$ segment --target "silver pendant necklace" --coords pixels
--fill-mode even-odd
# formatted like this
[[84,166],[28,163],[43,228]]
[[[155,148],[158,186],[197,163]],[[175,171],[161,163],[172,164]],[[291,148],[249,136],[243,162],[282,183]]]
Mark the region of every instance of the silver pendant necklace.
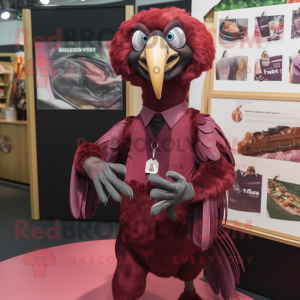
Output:
[[153,143],[151,143],[152,154],[152,158],[147,161],[146,164],[145,169],[145,173],[150,174],[156,174],[158,173],[159,165],[158,161],[155,159],[155,155],[156,151],[158,148],[159,144],[157,142],[156,148],[153,148]]

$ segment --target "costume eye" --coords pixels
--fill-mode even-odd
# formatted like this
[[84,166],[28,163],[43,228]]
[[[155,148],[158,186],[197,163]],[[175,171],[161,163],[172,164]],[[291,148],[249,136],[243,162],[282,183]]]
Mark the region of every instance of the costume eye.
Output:
[[169,43],[176,48],[181,48],[185,45],[186,39],[185,35],[183,31],[180,27],[174,27],[166,36],[166,38]]
[[141,51],[144,47],[148,40],[148,36],[142,31],[140,30],[138,30],[134,32],[132,39],[132,45],[135,51]]
[[145,33],[142,37],[143,44],[144,42],[145,44],[148,40],[148,37]]
[[166,38],[167,38],[168,42],[169,41],[175,40],[174,39],[175,36],[173,32],[169,32]]

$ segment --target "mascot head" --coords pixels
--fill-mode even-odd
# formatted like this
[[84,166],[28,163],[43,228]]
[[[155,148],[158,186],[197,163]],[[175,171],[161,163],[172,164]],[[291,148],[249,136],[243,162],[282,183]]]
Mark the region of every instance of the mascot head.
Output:
[[134,15],[130,20],[123,22],[112,40],[112,46],[110,52],[111,62],[114,70],[117,75],[121,75],[125,81],[130,81],[132,85],[139,86],[143,88],[143,95],[144,105],[154,108],[158,111],[171,107],[185,100],[192,80],[200,76],[202,72],[211,69],[215,54],[215,50],[212,36],[207,30],[204,24],[192,17],[185,10],[174,7],[169,7],[163,9],[153,8],[148,11],[144,10]]

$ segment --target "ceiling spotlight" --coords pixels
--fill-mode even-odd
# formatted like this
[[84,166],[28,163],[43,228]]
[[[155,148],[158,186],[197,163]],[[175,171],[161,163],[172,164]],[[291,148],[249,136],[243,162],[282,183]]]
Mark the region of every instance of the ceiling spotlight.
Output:
[[9,18],[10,17],[10,13],[6,11],[4,11],[3,13],[2,11],[1,18],[5,20]]
[[49,4],[50,1],[48,0],[40,0],[41,3],[45,5]]

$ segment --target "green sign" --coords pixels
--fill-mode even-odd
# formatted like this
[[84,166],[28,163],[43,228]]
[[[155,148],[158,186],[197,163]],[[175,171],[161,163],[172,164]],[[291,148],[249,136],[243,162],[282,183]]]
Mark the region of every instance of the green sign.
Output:
[[222,11],[226,10],[243,9],[248,8],[265,6],[278,5],[283,4],[300,2],[300,0],[223,0],[216,6],[215,7],[215,11]]

